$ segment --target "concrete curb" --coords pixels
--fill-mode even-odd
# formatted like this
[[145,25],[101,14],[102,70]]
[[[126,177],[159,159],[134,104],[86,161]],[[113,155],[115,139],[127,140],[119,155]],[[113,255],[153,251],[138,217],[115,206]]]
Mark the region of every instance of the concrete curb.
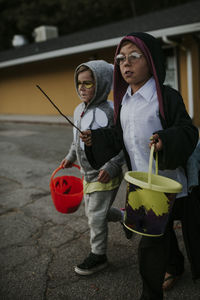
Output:
[[[39,123],[44,124],[42,123],[51,124],[56,124],[69,125],[69,124],[65,118],[61,116],[57,115],[48,116],[42,115],[18,115],[7,114],[3,115],[0,115],[0,122],[8,122],[27,123]],[[73,118],[70,116],[66,116],[72,121],[73,121]]]

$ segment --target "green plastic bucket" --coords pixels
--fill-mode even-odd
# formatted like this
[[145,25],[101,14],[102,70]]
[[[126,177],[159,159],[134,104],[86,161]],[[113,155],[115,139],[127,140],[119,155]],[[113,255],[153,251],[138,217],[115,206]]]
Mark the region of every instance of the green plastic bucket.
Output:
[[125,173],[125,179],[128,183],[128,189],[125,210],[124,221],[124,225],[130,230],[137,233],[142,235],[155,237],[163,235],[169,218],[169,214],[171,210],[177,193],[181,192],[182,188],[182,185],[176,181],[166,177],[158,175],[158,156],[156,152],[156,173],[152,175],[152,165],[153,161],[154,145],[151,148],[149,162],[149,169],[147,174],[146,172],[130,171]]

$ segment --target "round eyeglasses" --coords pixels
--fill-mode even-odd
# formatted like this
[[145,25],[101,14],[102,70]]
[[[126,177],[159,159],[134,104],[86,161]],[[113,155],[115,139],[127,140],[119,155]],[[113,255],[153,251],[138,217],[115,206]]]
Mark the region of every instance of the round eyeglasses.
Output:
[[126,56],[122,54],[118,54],[115,59],[116,63],[119,65],[123,64],[126,60],[127,59],[130,64],[134,63],[140,59],[143,55],[143,54],[135,52],[134,52],[130,53],[130,54]]
[[89,89],[93,87],[94,86],[94,82],[88,81],[82,81],[84,82],[78,81],[77,85],[79,89],[83,86],[84,88]]

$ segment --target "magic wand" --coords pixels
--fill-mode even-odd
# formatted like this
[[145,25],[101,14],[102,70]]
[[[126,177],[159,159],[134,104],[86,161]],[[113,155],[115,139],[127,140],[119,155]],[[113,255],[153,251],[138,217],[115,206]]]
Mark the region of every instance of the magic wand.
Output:
[[39,85],[36,85],[36,86],[45,96],[57,110],[70,124],[74,127],[82,134],[82,132],[69,118],[65,116],[55,104],[49,97],[42,89]]

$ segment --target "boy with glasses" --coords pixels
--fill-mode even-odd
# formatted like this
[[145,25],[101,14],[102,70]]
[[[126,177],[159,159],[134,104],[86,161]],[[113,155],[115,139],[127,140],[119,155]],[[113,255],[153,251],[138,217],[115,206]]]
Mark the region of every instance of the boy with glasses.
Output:
[[[187,197],[187,179],[184,171],[187,160],[195,148],[198,140],[198,132],[187,112],[181,96],[178,91],[164,85],[165,75],[165,67],[162,50],[158,40],[152,36],[146,33],[139,32],[137,33],[132,33],[124,37],[119,44],[116,51],[114,71],[114,101],[116,125],[110,129],[87,130],[80,135],[83,141],[86,145],[86,151],[87,157],[91,165],[95,168],[99,167],[123,149],[128,168],[130,170],[148,172],[150,148],[153,143],[158,154],[159,174],[171,178],[180,182],[184,190],[175,197]],[[173,220],[170,221],[163,236],[157,237],[142,236],[139,246],[139,267],[143,285],[141,300],[159,300],[163,299],[163,290],[162,286],[169,261],[169,251],[175,258],[174,271],[176,276],[182,275],[184,268],[182,256],[177,246],[177,242],[173,237]],[[151,143],[148,142],[151,136],[153,137]],[[100,149],[96,146],[100,144]]]
[[[81,172],[84,177],[84,192],[85,210],[90,230],[90,238],[91,252],[87,258],[79,265],[75,266],[75,272],[80,275],[90,275],[105,268],[108,263],[106,254],[108,230],[108,221],[122,221],[122,214],[120,210],[111,207],[117,193],[122,177],[122,166],[124,162],[122,153],[113,158],[107,162],[98,170],[93,169],[90,165],[86,157],[84,149],[84,144],[80,139],[78,130],[74,129],[74,138],[70,150],[66,157],[62,162],[63,168],[69,168],[77,160],[81,168]],[[75,75],[75,82],[76,90],[82,102],[76,108],[74,112],[74,124],[83,131],[87,129],[108,128],[112,126],[114,122],[112,102],[107,100],[109,94],[111,89],[113,77],[113,65],[101,60],[96,60],[82,64],[76,68]]]

